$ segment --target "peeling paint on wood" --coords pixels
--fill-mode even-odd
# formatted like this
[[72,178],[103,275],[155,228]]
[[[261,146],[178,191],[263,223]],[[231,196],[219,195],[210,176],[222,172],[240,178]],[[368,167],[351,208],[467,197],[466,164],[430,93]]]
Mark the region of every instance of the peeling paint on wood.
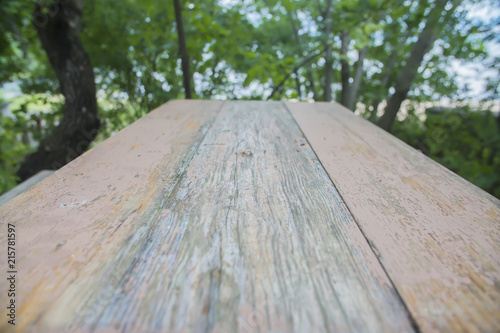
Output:
[[[412,331],[405,308],[378,261],[316,157],[282,103],[226,102],[220,111],[221,102],[177,101],[162,107],[93,149],[0,210],[1,223],[15,223],[20,236],[19,263],[21,268],[18,331],[128,331],[132,332],[197,331],[231,332],[268,331],[310,332],[315,331]],[[2,234],[0,244],[6,244]]]
[[[427,159],[421,159],[415,151],[332,104],[287,104],[291,112],[280,102],[226,102],[192,101],[171,101],[100,144],[0,209],[0,229],[15,223],[18,236],[18,325],[11,327],[0,321],[0,331],[37,332],[322,332],[331,331],[410,332],[414,330],[407,307],[423,330],[493,330],[498,322],[498,272],[499,206],[498,201]],[[0,247],[6,247],[6,234],[1,232]],[[5,290],[5,279],[0,279],[0,289]]]
[[[172,178],[182,174],[214,119],[223,102],[189,102],[175,101],[166,104],[86,153],[37,185],[29,191],[11,201],[0,210],[0,227],[5,231],[7,222],[15,224],[17,229],[18,288],[17,331],[50,332],[71,332],[69,325],[82,316],[89,320],[98,314],[99,307],[106,302],[110,290],[118,286],[121,274],[127,270],[131,260],[137,260],[133,254],[125,256],[122,261],[112,268],[110,260],[119,249],[127,251],[127,244],[137,231],[146,228],[145,216],[155,217],[156,204],[175,184],[163,181],[161,177]],[[6,248],[6,233],[0,232],[0,245]],[[87,312],[81,312],[83,302],[95,305]],[[0,332],[9,329],[3,319],[0,323]],[[6,280],[2,278],[0,287],[4,290]],[[2,307],[1,316],[5,319],[6,309]],[[6,293],[1,292],[1,300],[6,299]]]
[[495,332],[500,328],[500,201],[368,122],[356,116],[350,111],[336,104],[322,103],[309,104],[297,103],[285,103],[319,158],[363,232],[369,241],[422,331],[440,331]]

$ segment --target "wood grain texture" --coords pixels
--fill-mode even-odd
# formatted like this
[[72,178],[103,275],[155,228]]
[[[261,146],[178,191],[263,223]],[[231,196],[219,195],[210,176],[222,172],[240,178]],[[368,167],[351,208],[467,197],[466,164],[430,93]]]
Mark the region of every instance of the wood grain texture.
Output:
[[[282,103],[226,102],[216,116],[220,102],[182,102],[170,103],[98,146],[0,210],[1,228],[7,223],[16,223],[22,244],[20,266],[24,286],[18,317],[22,325],[15,327],[20,331],[48,331],[208,332],[317,332],[334,331],[405,332],[412,331],[405,309],[378,260],[311,149]],[[138,158],[153,153],[146,164]],[[5,245],[5,236],[1,235],[0,246]]]
[[285,103],[338,189],[342,197],[406,303],[422,331],[441,331],[494,332],[500,329],[500,201],[466,181],[380,129],[337,104],[319,103],[313,104]]
[[[17,315],[18,321],[15,327],[6,324],[3,319],[0,323],[0,332],[15,329],[19,332],[66,332],[79,331],[76,321],[90,322],[100,315],[100,308],[106,303],[111,291],[118,287],[121,277],[136,259],[132,250],[115,266],[110,266],[110,260],[122,245],[127,252],[127,240],[136,236],[136,232],[147,227],[144,217],[157,215],[155,202],[162,200],[164,193],[175,187],[176,179],[182,175],[223,102],[174,101],[157,109],[64,167],[27,192],[14,199],[0,209],[0,246],[6,249],[6,223],[15,223],[17,230],[17,268],[18,272]],[[2,304],[6,304],[6,281],[3,277],[0,281]],[[2,306],[1,317],[6,318],[6,309]],[[92,305],[92,309],[82,312],[87,305]]]

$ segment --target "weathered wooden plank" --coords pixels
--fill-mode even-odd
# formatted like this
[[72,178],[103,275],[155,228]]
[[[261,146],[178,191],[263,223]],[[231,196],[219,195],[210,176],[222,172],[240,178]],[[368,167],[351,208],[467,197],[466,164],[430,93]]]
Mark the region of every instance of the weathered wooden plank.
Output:
[[[147,227],[146,216],[155,216],[157,207],[154,203],[162,200],[163,196],[174,188],[207,131],[223,102],[174,101],[157,109],[130,126],[86,153],[37,185],[29,191],[19,196],[0,209],[0,246],[6,249],[6,223],[13,223],[17,229],[17,316],[18,320],[15,327],[6,324],[5,319],[0,322],[0,332],[14,328],[18,331],[51,332],[70,332],[69,325],[82,316],[89,321],[98,314],[99,308],[109,297],[109,292],[118,286],[119,281],[113,277],[121,277],[135,260],[132,249],[116,266],[109,266],[110,260],[121,246],[127,246],[129,238],[138,237],[135,233]],[[6,304],[6,279],[1,278],[1,304]],[[84,313],[79,312],[83,301],[95,307]],[[6,318],[6,308],[2,306],[1,317]]]
[[374,250],[423,331],[498,331],[500,324],[500,201],[466,181],[385,132],[337,104],[322,103],[310,104],[285,103],[315,151]]
[[170,331],[281,331],[295,331],[360,330],[369,326],[374,331],[410,329],[406,315],[377,260],[323,171],[304,141],[298,129],[280,103],[226,103],[174,192],[167,197],[161,209],[165,215],[157,218],[136,242],[141,245],[137,256],[144,258],[130,268],[131,273],[120,282],[131,291],[125,295],[122,289],[116,289],[96,325],[105,328],[116,322],[135,331],[165,328]]
[[[18,318],[29,318],[24,327],[53,331],[59,328],[129,331],[216,331],[221,332],[248,331],[412,331],[407,314],[378,260],[291,117],[281,103],[227,102],[199,145],[202,130],[190,135],[182,134],[192,116],[200,121],[192,129],[213,118],[192,110],[201,108],[194,102],[177,102],[171,114],[182,115],[181,108],[192,113],[168,124],[169,138],[151,146],[147,142],[157,142],[148,126],[160,127],[166,123],[157,117],[146,124],[142,121],[129,127],[129,131],[100,151],[92,151],[63,170],[66,187],[51,185],[50,179],[14,201],[19,205],[33,203],[38,206],[34,209],[23,206],[31,215],[16,214],[13,202],[0,211],[2,222],[9,221],[41,234],[28,238],[32,251],[20,262],[27,275],[22,282],[33,286],[24,301]],[[144,154],[151,149],[163,149],[155,160],[161,163],[140,170],[139,184],[126,184],[89,204],[93,196],[98,197],[108,188],[122,184],[131,170],[118,168],[132,157],[125,152],[133,147]],[[68,180],[72,173],[81,174],[91,174],[93,184],[103,182],[89,194],[73,197],[80,186],[89,191],[77,176]],[[184,141],[189,141],[182,152],[165,156],[170,147],[181,148]],[[104,162],[100,172],[91,169]],[[133,137],[143,131],[147,137]],[[98,175],[114,178],[98,180]],[[176,132],[173,123],[180,127]]]

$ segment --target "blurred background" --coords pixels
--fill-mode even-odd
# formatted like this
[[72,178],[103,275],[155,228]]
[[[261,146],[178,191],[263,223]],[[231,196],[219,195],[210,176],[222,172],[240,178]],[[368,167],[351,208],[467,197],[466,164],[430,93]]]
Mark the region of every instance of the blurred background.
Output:
[[335,101],[344,105],[500,199],[500,5],[499,1],[391,0],[242,0],[170,0],[166,1],[103,0],[17,1],[13,0],[0,3],[0,194],[42,169],[56,169],[170,99],[188,98],[205,99]]

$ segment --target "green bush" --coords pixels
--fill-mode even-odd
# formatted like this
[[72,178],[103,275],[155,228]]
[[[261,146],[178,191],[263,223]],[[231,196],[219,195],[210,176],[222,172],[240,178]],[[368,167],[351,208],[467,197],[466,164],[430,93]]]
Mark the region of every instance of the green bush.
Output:
[[395,122],[393,129],[393,134],[415,148],[420,150],[427,155],[444,166],[500,199],[500,119],[489,111],[472,111],[465,109],[446,110],[433,114],[428,114],[425,121],[419,120],[412,111],[404,121]]

